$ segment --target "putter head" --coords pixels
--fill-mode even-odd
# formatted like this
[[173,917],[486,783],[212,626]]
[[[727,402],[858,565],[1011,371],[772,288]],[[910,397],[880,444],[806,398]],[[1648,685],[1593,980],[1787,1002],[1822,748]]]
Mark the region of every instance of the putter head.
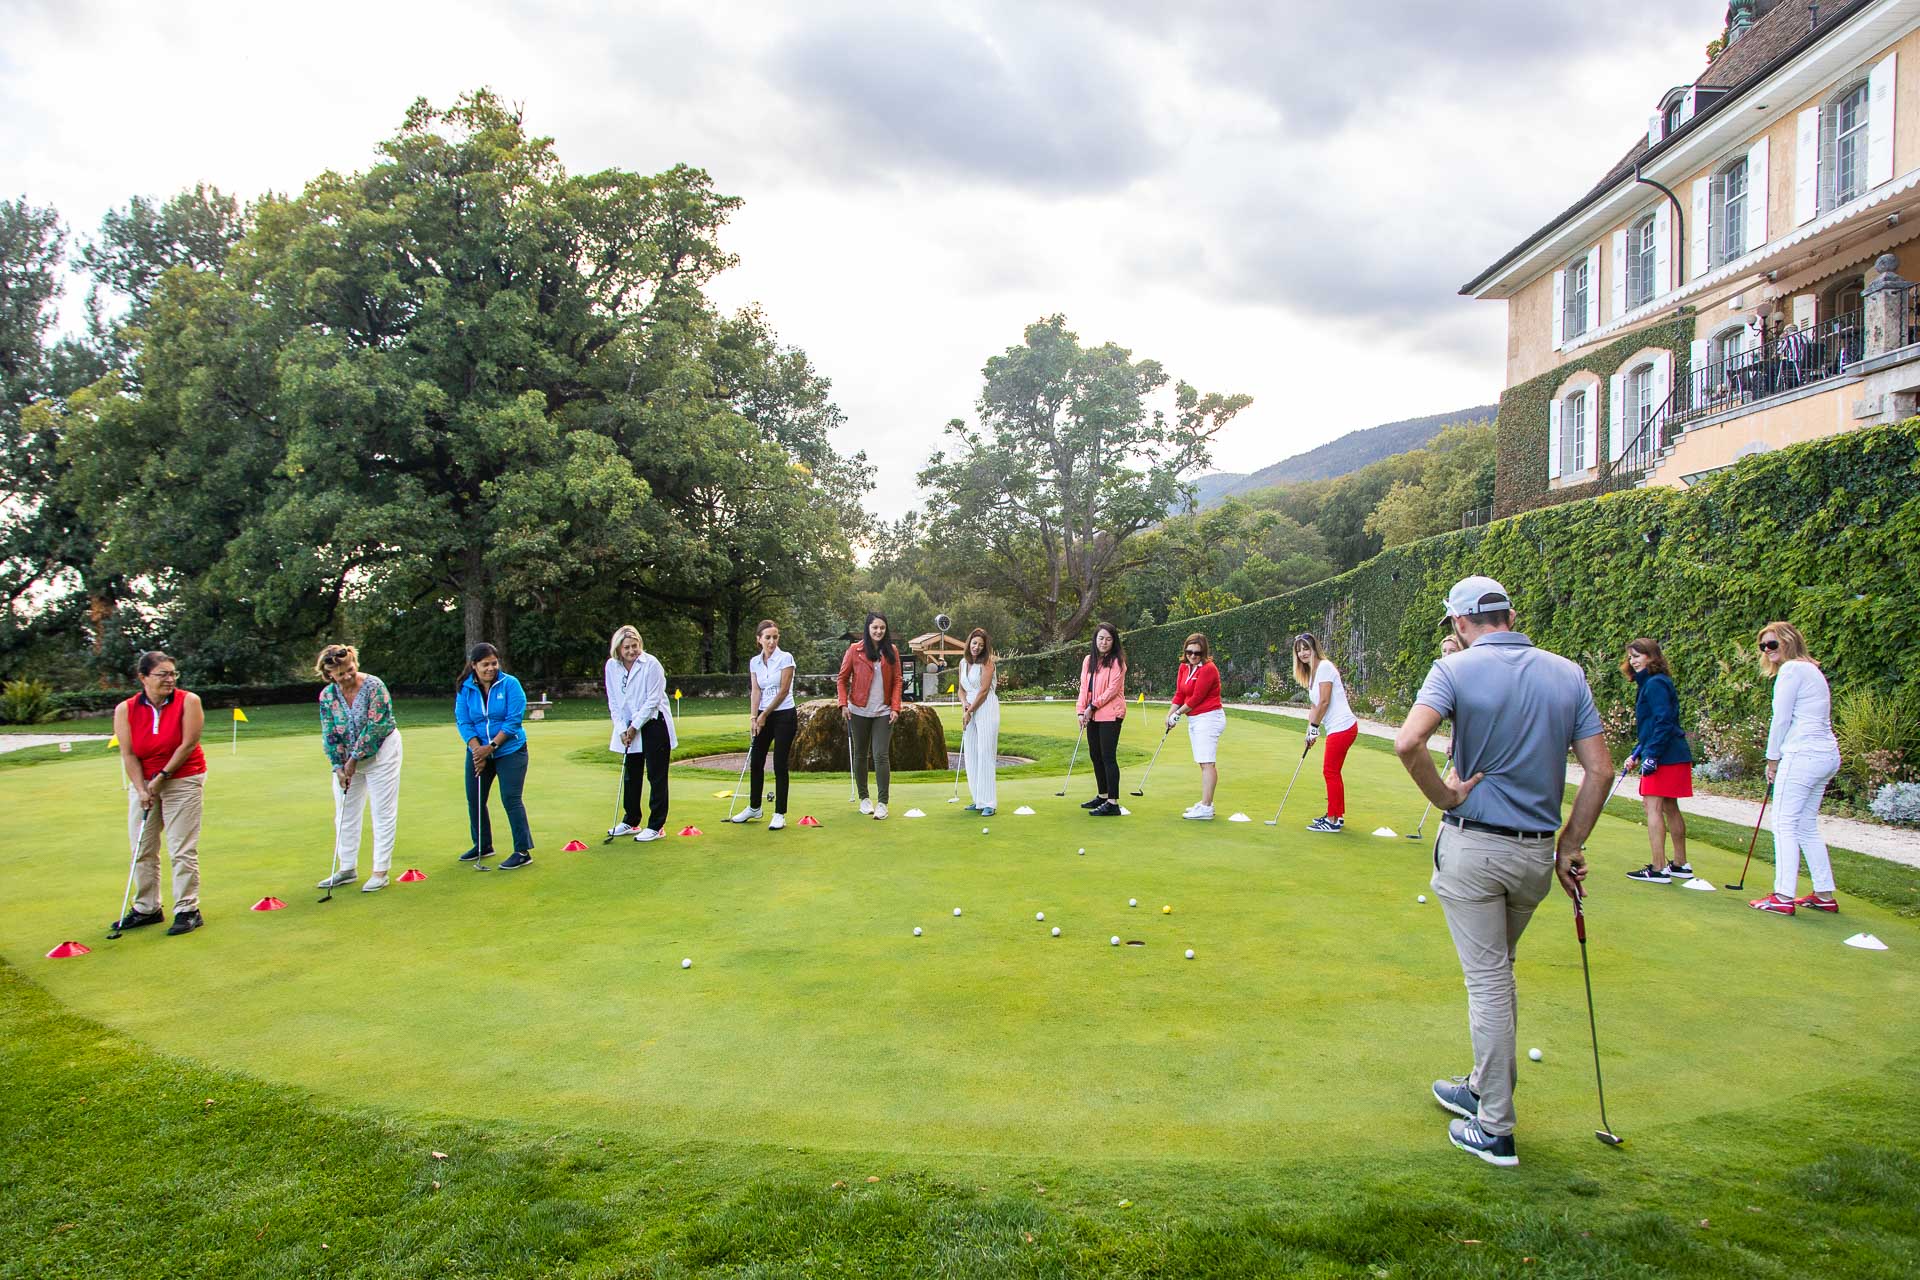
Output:
[[1603,1143],[1611,1146],[1618,1147],[1622,1145],[1624,1140],[1607,1129],[1595,1130],[1595,1137]]
[[1277,827],[1277,819],[1270,819],[1268,820],[1264,820],[1264,825],[1271,827]]
[[1744,889],[1744,882],[1725,884],[1723,887],[1728,890],[1733,891],[1740,891]]
[[1144,797],[1144,789],[1135,789],[1129,793],[1134,797]]

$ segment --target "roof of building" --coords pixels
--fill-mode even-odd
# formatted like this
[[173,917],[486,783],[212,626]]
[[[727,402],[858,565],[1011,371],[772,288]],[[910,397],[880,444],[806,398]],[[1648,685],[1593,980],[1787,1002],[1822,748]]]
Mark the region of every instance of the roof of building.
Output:
[[1686,132],[1694,123],[1729,103],[1846,18],[1874,0],[1831,0],[1818,6],[1819,30],[1812,26],[1812,8],[1795,0],[1788,0],[1765,11],[1740,39],[1725,48],[1701,74],[1694,87],[1727,91],[1661,141],[1652,144],[1644,131],[1596,184],[1571,205],[1459,290],[1468,294],[1562,224],[1634,174],[1636,165]]

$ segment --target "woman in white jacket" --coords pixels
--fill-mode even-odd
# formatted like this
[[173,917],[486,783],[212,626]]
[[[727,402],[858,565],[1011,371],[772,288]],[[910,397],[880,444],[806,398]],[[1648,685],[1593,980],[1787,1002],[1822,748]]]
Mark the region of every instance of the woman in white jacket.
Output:
[[[1791,623],[1773,622],[1761,630],[1758,637],[1763,671],[1775,680],[1765,773],[1773,793],[1775,892],[1749,904],[1757,910],[1792,916],[1798,907],[1838,913],[1828,849],[1819,829],[1819,810],[1825,789],[1839,770],[1841,759],[1830,721],[1831,698],[1828,682],[1810,655],[1802,635]],[[1806,896],[1795,897],[1800,861],[1804,854],[1814,891]]]
[[996,666],[989,635],[984,629],[975,627],[966,640],[966,651],[958,670],[958,687],[962,704],[962,751],[971,802],[967,808],[989,817],[995,815],[997,803],[996,768],[1001,715],[996,689]]
[[[631,833],[638,843],[662,838],[669,805],[668,771],[672,751],[677,745],[663,666],[645,651],[640,633],[631,625],[619,628],[612,636],[603,680],[613,728],[609,750],[623,755],[622,818],[608,833],[610,837]],[[643,768],[648,802],[645,826],[640,824]]]

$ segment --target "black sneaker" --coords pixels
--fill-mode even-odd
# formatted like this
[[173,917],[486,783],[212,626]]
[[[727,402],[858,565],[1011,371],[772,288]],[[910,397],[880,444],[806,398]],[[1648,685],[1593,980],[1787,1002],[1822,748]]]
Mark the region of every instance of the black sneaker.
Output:
[[172,924],[167,931],[168,936],[181,935],[195,930],[203,926],[204,922],[200,911],[196,909],[183,912],[177,912]]
[[494,850],[480,851],[476,849],[470,849],[460,855],[458,860],[462,862],[472,862],[494,856]]
[[1322,833],[1336,833],[1342,831],[1345,819],[1323,816],[1315,819],[1307,825],[1306,829],[1311,832]]
[[1693,868],[1688,864],[1680,864],[1668,862],[1665,868],[1665,872],[1671,879],[1692,878],[1694,874]]
[[112,932],[120,932],[135,928],[165,922],[165,915],[159,911],[147,913],[134,910],[109,927]]
[[1637,881],[1646,883],[1669,884],[1672,878],[1667,872],[1660,869],[1650,863],[1633,872],[1627,873],[1627,878]]
[[1483,1131],[1476,1118],[1455,1119],[1449,1123],[1449,1138],[1453,1145],[1493,1165],[1504,1167],[1516,1166],[1518,1162],[1512,1135],[1491,1135]]
[[1100,806],[1089,811],[1090,816],[1103,817],[1123,816],[1123,810],[1116,801],[1106,800]]
[[1444,1108],[1463,1118],[1476,1118],[1479,1098],[1467,1085],[1464,1077],[1456,1077],[1449,1080],[1437,1080],[1432,1085],[1433,1096]]
[[517,869],[529,864],[532,860],[531,854],[527,852],[516,850],[500,864],[500,869]]
[[1089,811],[1097,809],[1103,806],[1107,802],[1103,796],[1096,795],[1096,796],[1080,805],[1081,808]]

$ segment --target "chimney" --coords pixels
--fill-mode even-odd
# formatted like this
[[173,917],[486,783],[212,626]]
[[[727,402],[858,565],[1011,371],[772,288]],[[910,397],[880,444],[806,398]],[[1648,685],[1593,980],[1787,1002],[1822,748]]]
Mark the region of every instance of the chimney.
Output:
[[1729,9],[1725,41],[1728,48],[1739,41],[1751,28],[1755,19],[1755,0],[1732,0]]

